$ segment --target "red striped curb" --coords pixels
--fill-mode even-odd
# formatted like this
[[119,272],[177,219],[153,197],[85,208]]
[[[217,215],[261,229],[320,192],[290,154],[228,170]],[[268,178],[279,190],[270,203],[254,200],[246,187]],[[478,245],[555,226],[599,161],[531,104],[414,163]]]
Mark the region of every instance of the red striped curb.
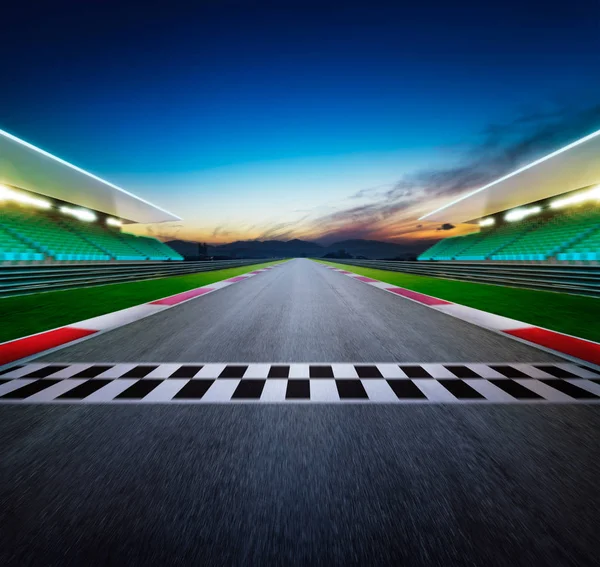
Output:
[[[214,291],[214,288],[205,287],[207,288],[198,288],[158,300],[150,302],[153,305],[175,305],[182,302],[195,297]],[[230,279],[225,281],[231,281]]]
[[65,326],[5,342],[0,344],[0,366],[13,363],[19,360],[41,354],[51,349],[55,349],[88,338],[93,335],[117,328],[193,299],[234,284],[271,269],[276,266],[270,266],[235,277],[219,281],[197,288],[156,300],[92,318]]
[[600,343],[547,329],[452,302],[389,284],[329,265],[321,264],[327,268],[383,290],[406,298],[473,324],[517,338],[537,346],[543,347],[571,357],[595,364],[600,366]]
[[530,327],[505,331],[506,333],[560,352],[600,365],[600,344],[590,341],[538,327]]
[[[409,290],[404,288],[395,287],[386,288],[386,291],[400,295],[429,306],[436,305],[446,305],[450,304],[450,302],[420,293]],[[376,279],[371,281],[377,281]]]
[[82,338],[96,333],[97,331],[89,329],[72,328],[67,326],[8,342],[0,344],[0,365],[6,364],[32,355]]

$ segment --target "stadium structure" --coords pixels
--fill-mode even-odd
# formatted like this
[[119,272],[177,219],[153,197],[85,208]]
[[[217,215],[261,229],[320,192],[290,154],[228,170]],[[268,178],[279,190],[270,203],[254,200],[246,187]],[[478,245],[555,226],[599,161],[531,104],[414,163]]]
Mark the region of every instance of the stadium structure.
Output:
[[43,263],[176,261],[183,260],[182,256],[157,239],[128,233],[121,229],[133,223],[157,223],[180,220],[177,216],[127,191],[0,129],[0,264],[28,264]]
[[418,259],[424,261],[462,261],[600,264],[600,130],[597,131],[457,199],[423,216],[419,219],[453,224],[470,223],[477,226],[477,231],[465,235],[443,239],[421,254]]

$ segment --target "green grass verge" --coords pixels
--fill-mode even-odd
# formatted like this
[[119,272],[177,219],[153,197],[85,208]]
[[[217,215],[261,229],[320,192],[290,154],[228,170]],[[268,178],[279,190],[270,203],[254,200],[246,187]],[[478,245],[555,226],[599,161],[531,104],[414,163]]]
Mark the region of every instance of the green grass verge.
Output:
[[267,262],[253,265],[143,281],[48,292],[0,299],[0,342],[2,342],[54,328],[158,299],[249,272],[277,262]]
[[600,299],[596,298],[569,294],[507,287],[496,285],[467,282],[374,269],[317,260],[315,260],[398,286],[485,311],[561,332],[595,341],[600,342]]

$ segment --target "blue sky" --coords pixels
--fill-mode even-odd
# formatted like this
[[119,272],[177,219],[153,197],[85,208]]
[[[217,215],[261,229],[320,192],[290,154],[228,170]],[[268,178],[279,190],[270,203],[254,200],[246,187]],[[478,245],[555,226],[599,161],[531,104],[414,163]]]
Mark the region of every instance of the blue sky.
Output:
[[[438,185],[439,175],[479,159],[482,171],[478,181],[600,127],[595,109],[600,101],[600,6],[595,2],[545,3],[428,3],[420,6],[397,3],[301,3],[199,2],[193,7],[171,3],[57,2],[39,8],[11,6],[4,19],[12,22],[5,34],[4,76],[11,81],[0,93],[0,127],[180,214],[185,219],[180,228],[162,227],[183,237],[218,242],[248,238],[305,238],[327,240],[351,236],[405,241],[431,237],[433,227],[416,227],[417,212],[448,198]],[[419,189],[401,200],[390,190],[419,175]],[[509,160],[499,159],[520,141],[535,141]],[[495,126],[503,133],[490,153],[490,134]],[[559,130],[543,138],[536,133]]]

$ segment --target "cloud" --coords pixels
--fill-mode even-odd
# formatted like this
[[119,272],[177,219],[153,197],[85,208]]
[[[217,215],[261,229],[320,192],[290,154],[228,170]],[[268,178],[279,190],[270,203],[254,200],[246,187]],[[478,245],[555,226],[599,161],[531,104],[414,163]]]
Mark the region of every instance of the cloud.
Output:
[[214,237],[223,237],[229,235],[230,233],[226,228],[224,225],[219,225],[213,230],[212,235]]
[[376,186],[362,189],[358,191],[349,197],[349,199],[355,199],[372,198],[377,195],[380,194],[382,189],[389,187],[393,187],[394,184],[383,184]]
[[255,239],[260,240],[275,239],[284,240],[294,238],[296,233],[302,225],[302,224],[310,215],[306,214],[300,218],[293,221],[281,222],[270,226],[262,231]]
[[[483,128],[468,144],[461,144],[453,166],[427,168],[405,176],[392,186],[384,185],[362,189],[348,197],[347,203],[357,199],[371,199],[360,206],[353,205],[316,217],[312,224],[316,238],[327,239],[339,237],[401,239],[405,236],[414,239],[415,223],[418,214],[414,211],[417,204],[459,195],[484,185],[550,152],[591,132],[600,127],[600,103],[582,107],[576,104],[556,103],[547,105],[541,110],[521,110],[510,120],[503,123],[492,123]],[[403,226],[403,232],[398,232],[398,225]]]
[[[600,104],[594,101],[573,103],[561,101],[537,105],[533,108],[518,108],[509,120],[497,120],[452,145],[437,149],[443,152],[445,165],[441,167],[436,164],[402,176],[393,184],[370,184],[357,191],[348,191],[347,197],[310,208],[299,208],[286,211],[270,219],[254,219],[246,224],[226,223],[206,230],[200,239],[222,242],[239,239],[288,239],[299,238],[327,243],[345,239],[358,238],[390,241],[414,246],[438,239],[446,234],[437,223],[417,221],[420,216],[444,204],[448,201],[484,185],[560,147],[600,128]],[[459,225],[451,231],[453,235],[464,234],[475,229],[470,225]],[[191,238],[199,236],[188,231],[183,231]]]
[[276,224],[268,228],[258,235],[255,239],[258,240],[265,240],[278,238],[284,238],[284,235],[291,232],[291,228],[297,223],[291,222],[285,222]]

